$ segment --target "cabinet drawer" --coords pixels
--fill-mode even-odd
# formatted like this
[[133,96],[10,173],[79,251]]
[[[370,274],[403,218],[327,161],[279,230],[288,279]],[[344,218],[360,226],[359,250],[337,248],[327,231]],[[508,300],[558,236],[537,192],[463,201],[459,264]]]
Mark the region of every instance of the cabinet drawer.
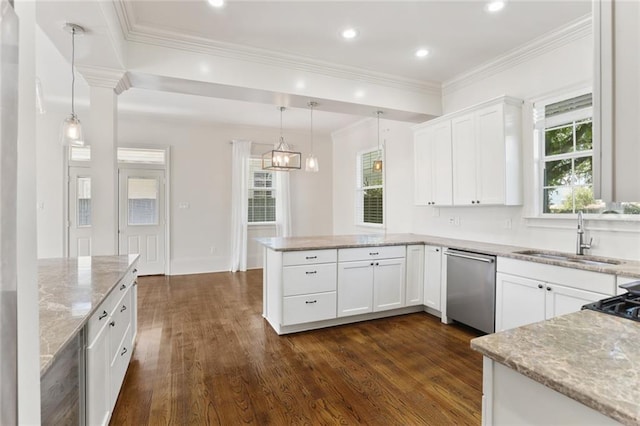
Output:
[[329,292],[327,293],[321,293],[295,296],[285,297],[283,305],[283,325],[290,325],[336,318],[336,292]]
[[340,249],[338,255],[339,262],[351,261],[355,261],[375,259],[405,257],[406,253],[406,245],[400,245],[398,246],[366,247],[360,248]]
[[109,323],[110,331],[111,349],[111,358],[115,357],[116,353],[121,341],[131,322],[131,314],[132,310],[131,303],[131,291],[128,291],[115,307]]
[[337,258],[337,250],[333,249],[334,250],[322,250],[300,251],[287,252],[283,253],[283,266],[299,265],[312,264],[336,262]]
[[115,288],[103,301],[98,308],[90,318],[87,323],[87,341],[88,345],[91,345],[95,338],[106,324],[110,321],[110,316],[115,306],[121,298],[123,296]]
[[131,342],[131,329],[129,328],[125,330],[125,334],[119,345],[114,357],[111,362],[110,369],[110,393],[109,398],[110,404],[110,408],[113,409],[123,382],[131,357],[133,349]]
[[304,294],[335,291],[337,286],[337,268],[336,263],[327,263],[327,264],[293,266],[283,267],[283,286],[284,296],[290,296]]

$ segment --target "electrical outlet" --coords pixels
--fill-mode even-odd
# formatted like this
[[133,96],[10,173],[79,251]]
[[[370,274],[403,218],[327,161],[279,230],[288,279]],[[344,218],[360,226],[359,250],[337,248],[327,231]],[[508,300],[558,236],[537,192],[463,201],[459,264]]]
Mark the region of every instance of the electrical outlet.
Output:
[[188,202],[179,202],[179,206],[178,204],[179,209],[189,209],[190,207],[190,203]]
[[510,218],[505,220],[505,224],[504,225],[505,229],[512,229],[512,221]]
[[210,254],[215,254],[217,250],[218,249],[214,246],[210,246]]
[[454,225],[456,226],[460,226],[461,222],[461,220],[460,216],[456,216],[455,218]]
[[450,217],[449,220],[449,224],[451,225],[455,225],[455,217]]

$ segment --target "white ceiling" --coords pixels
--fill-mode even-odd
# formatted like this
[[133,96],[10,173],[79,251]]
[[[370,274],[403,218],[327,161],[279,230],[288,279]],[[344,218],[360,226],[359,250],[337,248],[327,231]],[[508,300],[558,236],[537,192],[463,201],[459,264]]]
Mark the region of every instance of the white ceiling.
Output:
[[[222,9],[214,9],[204,0],[165,1],[161,0],[115,0],[115,2],[57,1],[49,0],[38,5],[38,22],[49,40],[65,57],[69,59],[69,35],[60,30],[66,21],[87,26],[90,32],[77,42],[77,59],[82,63],[108,67],[123,59],[113,47],[113,27],[109,30],[101,18],[117,9],[121,11],[119,22],[124,40],[132,34],[160,36],[182,42],[196,42],[248,55],[258,52],[293,63],[318,65],[346,69],[364,75],[382,75],[395,80],[432,84],[445,82],[590,13],[591,0],[510,0],[504,10],[494,15],[486,14],[484,1],[319,1],[301,0],[279,1],[252,1],[232,0]],[[279,123],[278,99],[227,98],[204,96],[146,89],[135,86],[119,96],[119,109],[126,111],[156,112],[216,122],[277,127]],[[65,82],[70,78],[63,62],[56,67],[49,57],[43,59],[46,69],[45,96],[59,102],[68,100],[69,87]],[[323,111],[322,105],[314,116],[314,126],[318,131],[329,132],[346,126],[362,118],[356,108],[348,114],[334,105],[331,112]],[[309,125],[309,112],[300,102],[284,116],[284,127],[302,129]],[[360,35],[356,40],[343,41],[338,33],[347,26],[358,28]],[[426,47],[431,53],[427,58],[417,59],[412,55],[417,47]],[[79,87],[79,104],[86,103],[87,91]]]

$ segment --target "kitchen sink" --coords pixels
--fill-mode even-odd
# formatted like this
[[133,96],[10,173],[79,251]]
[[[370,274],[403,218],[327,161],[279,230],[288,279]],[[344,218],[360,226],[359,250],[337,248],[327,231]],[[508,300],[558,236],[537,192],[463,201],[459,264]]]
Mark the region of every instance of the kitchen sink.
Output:
[[596,266],[608,266],[619,265],[623,262],[617,260],[588,256],[581,256],[569,254],[534,250],[525,250],[521,251],[517,251],[514,253],[535,257],[561,261]]

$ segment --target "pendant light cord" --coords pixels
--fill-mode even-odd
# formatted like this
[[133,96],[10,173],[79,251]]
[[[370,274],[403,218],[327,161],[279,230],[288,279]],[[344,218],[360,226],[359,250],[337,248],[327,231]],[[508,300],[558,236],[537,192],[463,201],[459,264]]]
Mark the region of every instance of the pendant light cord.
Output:
[[[377,134],[378,150],[379,152],[380,150],[380,117],[381,111],[377,111]],[[380,154],[378,151],[378,157]]]
[[75,64],[75,37],[76,29],[72,27],[72,53],[71,64],[72,80],[71,95],[72,93],[71,106],[72,114],[75,118],[74,99],[75,76],[74,68]]
[[313,155],[314,150],[313,149],[313,110],[314,106],[312,101],[310,104],[311,113],[310,120],[310,130],[311,154]]

